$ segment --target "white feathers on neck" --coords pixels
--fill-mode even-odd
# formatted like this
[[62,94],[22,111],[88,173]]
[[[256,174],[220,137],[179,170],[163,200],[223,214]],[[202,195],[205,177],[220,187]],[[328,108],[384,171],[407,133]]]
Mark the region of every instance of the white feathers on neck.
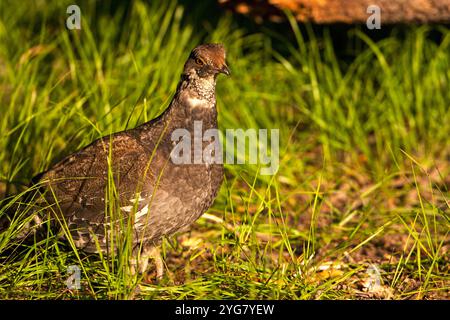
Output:
[[190,97],[188,97],[187,100],[187,102],[191,108],[211,108],[215,105],[206,99]]

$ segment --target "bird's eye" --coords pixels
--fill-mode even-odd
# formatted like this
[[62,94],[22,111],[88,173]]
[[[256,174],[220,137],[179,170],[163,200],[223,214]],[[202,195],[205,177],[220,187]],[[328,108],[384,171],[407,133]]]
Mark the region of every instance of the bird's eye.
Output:
[[202,59],[198,58],[196,58],[195,61],[197,64],[201,66],[204,65],[204,61]]

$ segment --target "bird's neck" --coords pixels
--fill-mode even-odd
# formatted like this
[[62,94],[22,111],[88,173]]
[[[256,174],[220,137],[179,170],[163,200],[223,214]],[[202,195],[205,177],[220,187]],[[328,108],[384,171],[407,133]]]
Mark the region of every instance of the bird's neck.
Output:
[[[210,105],[215,105],[216,100],[215,99],[216,76],[212,75],[205,77],[199,77],[196,72],[192,70],[191,72],[182,74],[180,81],[177,87],[177,95],[178,93],[182,99],[187,96],[191,99],[194,99],[198,102],[202,101]],[[192,107],[196,107],[196,103],[194,103]]]
[[189,126],[195,121],[203,121],[208,123],[212,122],[216,123],[217,116],[215,91],[216,81],[215,77],[205,78],[200,78],[195,75],[187,74],[189,75],[183,74],[178,85],[176,93],[167,111],[167,117],[172,119],[174,127],[179,127],[183,125]]
[[159,117],[144,124],[140,127],[143,140],[149,140],[147,132],[154,130],[169,138],[173,130],[181,128],[190,131],[194,131],[194,122],[201,121],[203,131],[213,128],[217,128],[217,116],[215,92],[215,79],[207,79],[193,78],[183,74],[178,85],[177,90],[169,106]]

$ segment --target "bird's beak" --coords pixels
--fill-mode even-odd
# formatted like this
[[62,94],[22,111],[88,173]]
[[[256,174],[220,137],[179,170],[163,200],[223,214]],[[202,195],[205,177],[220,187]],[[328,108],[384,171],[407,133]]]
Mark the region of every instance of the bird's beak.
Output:
[[228,76],[231,74],[229,73],[231,73],[229,68],[225,62],[220,70],[219,68],[219,72],[224,74]]

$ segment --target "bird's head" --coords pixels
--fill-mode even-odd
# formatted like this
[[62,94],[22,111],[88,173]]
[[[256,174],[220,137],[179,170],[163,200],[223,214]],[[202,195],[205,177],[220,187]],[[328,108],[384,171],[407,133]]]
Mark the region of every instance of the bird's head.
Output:
[[220,73],[230,75],[230,71],[226,63],[226,54],[224,46],[221,44],[202,44],[193,49],[188,59],[185,64],[184,69],[184,74],[194,74],[200,78],[208,79],[209,78],[215,78]]

